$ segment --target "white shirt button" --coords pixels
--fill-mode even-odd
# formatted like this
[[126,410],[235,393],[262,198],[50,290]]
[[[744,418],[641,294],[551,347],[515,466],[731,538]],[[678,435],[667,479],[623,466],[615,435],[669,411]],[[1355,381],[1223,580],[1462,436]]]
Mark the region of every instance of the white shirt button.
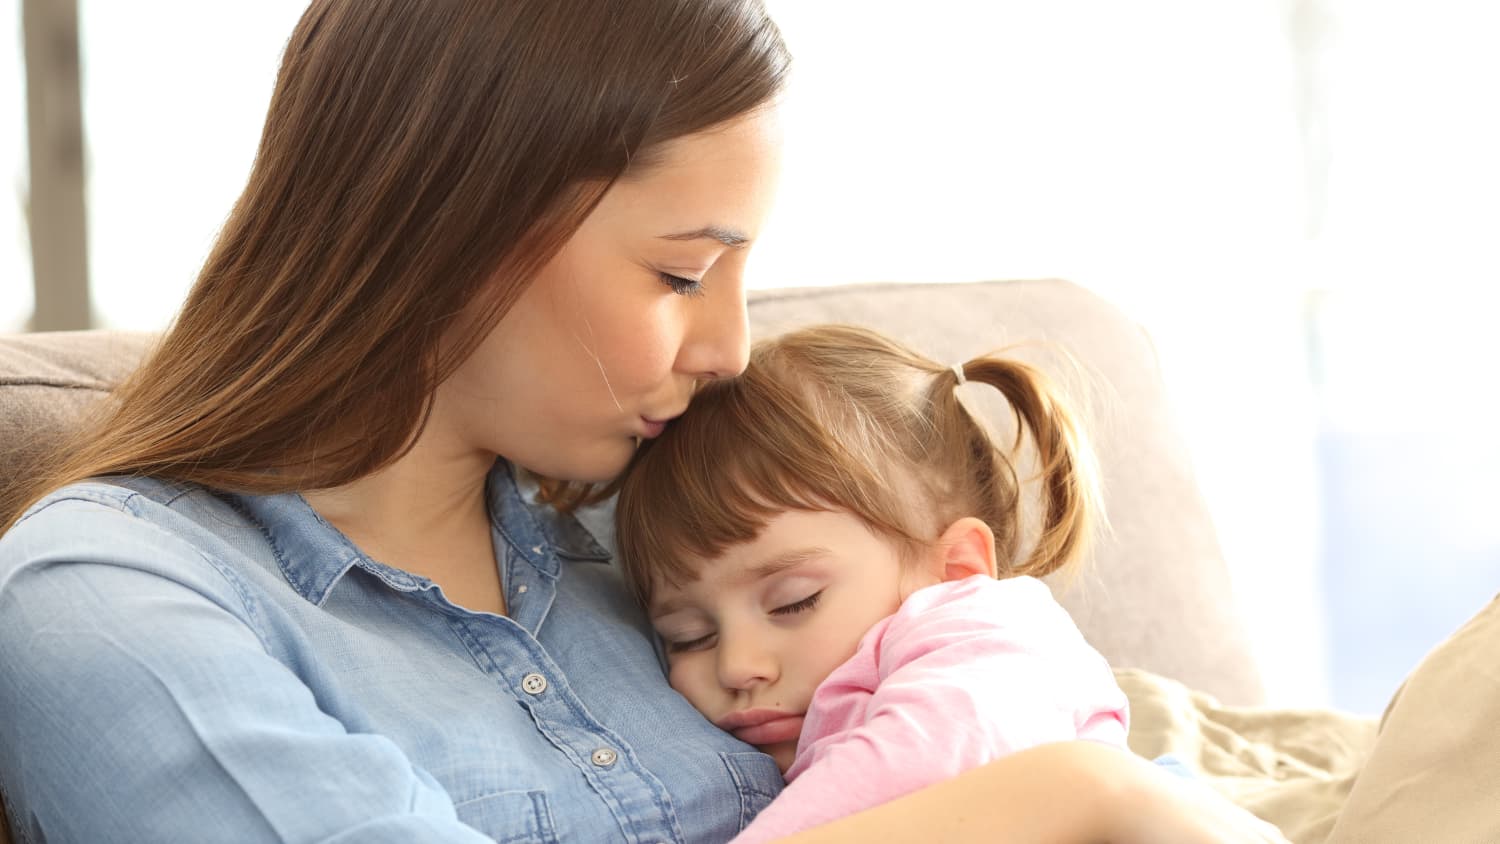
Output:
[[538,695],[542,693],[547,689],[548,683],[544,676],[536,673],[532,673],[525,676],[522,681],[522,688],[527,694],[534,695]]
[[528,586],[524,584],[517,587],[517,594],[525,594],[528,590]]
[[611,749],[606,747],[595,750],[592,755],[592,761],[596,766],[603,767],[607,767],[613,764],[617,759],[617,753]]

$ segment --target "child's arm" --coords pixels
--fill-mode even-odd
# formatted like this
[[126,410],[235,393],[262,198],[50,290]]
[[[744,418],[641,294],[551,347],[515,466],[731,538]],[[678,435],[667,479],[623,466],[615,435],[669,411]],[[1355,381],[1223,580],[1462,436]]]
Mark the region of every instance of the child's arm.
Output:
[[747,829],[736,844],[769,840],[884,803],[1025,748],[1083,738],[1107,742],[1125,751],[1126,700],[1107,664],[1087,643],[1044,585],[1027,577],[1005,582],[979,577],[924,589],[911,597],[898,613],[871,630],[855,656],[824,682],[814,697],[787,789]]

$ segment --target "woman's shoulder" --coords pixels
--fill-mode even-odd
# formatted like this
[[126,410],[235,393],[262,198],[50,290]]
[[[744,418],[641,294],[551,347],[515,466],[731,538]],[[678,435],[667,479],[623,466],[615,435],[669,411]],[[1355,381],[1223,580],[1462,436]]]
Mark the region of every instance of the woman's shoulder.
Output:
[[106,476],[69,484],[48,494],[29,507],[2,541],[13,533],[55,535],[58,539],[100,531],[116,538],[165,532],[184,536],[213,537],[245,527],[246,521],[226,497],[199,485],[141,476]]
[[71,484],[53,492],[36,502],[0,540],[0,594],[16,589],[19,582],[61,576],[86,580],[112,577],[122,570],[132,570],[232,602],[242,584],[225,562],[244,534],[255,530],[228,502],[204,487],[149,478],[104,477]]
[[145,476],[104,476],[68,484],[49,493],[35,502],[23,514],[16,524],[39,520],[48,521],[63,518],[59,513],[102,508],[128,514],[147,521],[159,518],[183,499],[191,496],[210,497],[209,491],[198,485]]

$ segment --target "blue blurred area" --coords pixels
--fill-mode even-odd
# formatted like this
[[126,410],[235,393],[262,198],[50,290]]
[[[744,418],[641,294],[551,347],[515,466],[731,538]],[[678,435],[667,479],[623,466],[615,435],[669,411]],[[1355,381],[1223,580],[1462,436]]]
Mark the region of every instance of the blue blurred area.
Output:
[[1493,425],[1474,425],[1472,419],[1450,419],[1440,396],[1405,393],[1397,383],[1391,384],[1391,402],[1428,401],[1435,429],[1451,422],[1445,431],[1369,432],[1325,429],[1320,435],[1318,452],[1322,476],[1324,594],[1326,599],[1332,704],[1338,708],[1375,715],[1381,712],[1394,691],[1423,655],[1486,604],[1500,589],[1500,449]]

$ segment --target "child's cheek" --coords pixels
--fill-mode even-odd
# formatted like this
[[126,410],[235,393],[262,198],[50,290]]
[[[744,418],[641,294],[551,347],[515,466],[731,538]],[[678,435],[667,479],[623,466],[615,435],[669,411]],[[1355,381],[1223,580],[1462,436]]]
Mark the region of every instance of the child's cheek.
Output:
[[673,658],[669,663],[668,677],[669,685],[686,699],[701,713],[712,719],[713,714],[705,707],[708,703],[705,684],[701,678],[702,670],[695,671],[691,664],[695,660],[679,658]]

